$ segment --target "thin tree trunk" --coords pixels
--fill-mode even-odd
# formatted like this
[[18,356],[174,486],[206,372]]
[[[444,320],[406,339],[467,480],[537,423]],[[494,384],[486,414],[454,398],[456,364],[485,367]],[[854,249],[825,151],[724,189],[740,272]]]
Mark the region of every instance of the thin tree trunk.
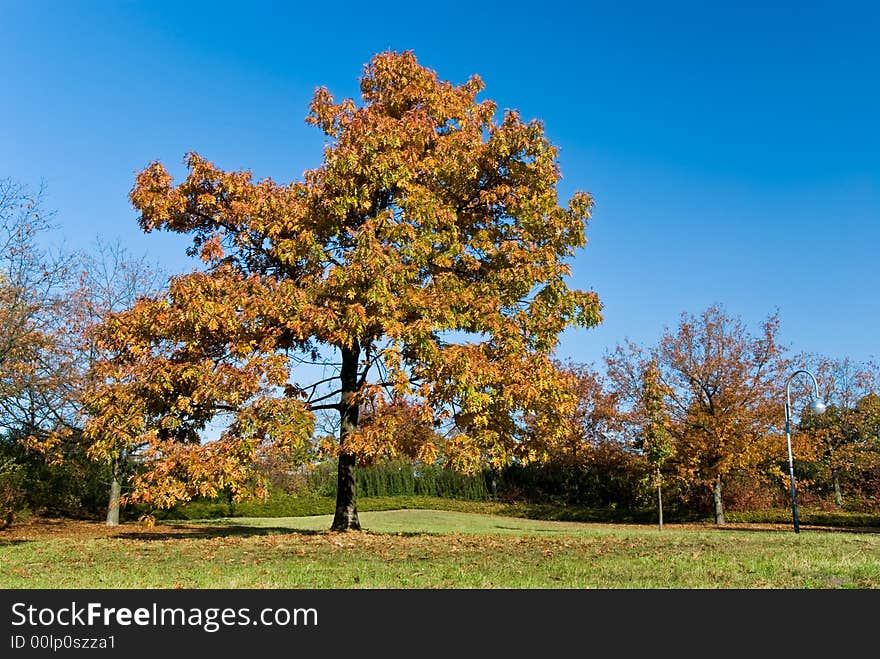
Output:
[[106,520],[106,526],[114,526],[119,524],[120,501],[121,495],[121,485],[119,477],[119,464],[117,459],[114,459],[111,466],[112,476]]
[[721,525],[726,524],[724,513],[722,497],[722,480],[720,475],[718,475],[715,480],[713,493],[715,513],[715,523]]
[[843,507],[843,500],[841,488],[838,474],[836,470],[832,470],[832,479],[835,498],[836,503],[839,507]]
[[658,508],[658,520],[659,530],[662,531],[663,529],[663,507],[662,503],[661,476],[658,468],[656,476],[657,478]]
[[341,383],[340,415],[341,419],[340,432],[340,444],[342,448],[338,462],[338,480],[335,516],[331,527],[332,531],[360,530],[356,501],[356,485],[355,476],[356,456],[345,450],[345,440],[349,433],[355,430],[358,424],[358,405],[354,398],[357,391],[360,347],[356,341],[351,348],[342,348]]
[[834,465],[836,464],[835,457],[835,447],[829,442],[827,454],[831,475],[836,504],[841,508],[843,505],[843,501],[838,472]]

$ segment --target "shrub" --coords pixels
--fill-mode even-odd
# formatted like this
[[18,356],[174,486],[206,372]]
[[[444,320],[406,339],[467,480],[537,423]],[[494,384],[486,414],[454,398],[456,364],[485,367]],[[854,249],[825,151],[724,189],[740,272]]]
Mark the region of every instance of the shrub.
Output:
[[637,509],[651,502],[651,491],[647,484],[648,467],[644,459],[619,445],[608,442],[595,445],[576,462],[533,463],[528,465],[513,464],[486,476],[490,483],[489,489],[502,501],[535,503],[550,502],[597,508]]
[[63,462],[55,464],[39,453],[26,450],[18,440],[15,434],[0,436],[0,461],[6,460],[18,465],[16,480],[23,500],[22,505],[36,514],[80,518],[97,518],[105,513],[108,500],[110,476],[108,466],[90,460],[79,445],[72,441],[63,447]]
[[20,465],[10,458],[0,457],[0,529],[7,527],[12,523],[17,513],[21,511],[25,502],[25,496],[22,484],[22,475],[23,471]]

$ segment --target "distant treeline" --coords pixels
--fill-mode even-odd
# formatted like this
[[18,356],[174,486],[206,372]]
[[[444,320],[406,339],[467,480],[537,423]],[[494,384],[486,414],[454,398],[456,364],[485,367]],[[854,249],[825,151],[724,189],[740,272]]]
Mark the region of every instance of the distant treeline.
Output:
[[[422,496],[475,501],[557,505],[608,510],[610,519],[626,511],[643,511],[653,506],[655,494],[647,465],[639,455],[619,448],[603,447],[581,463],[514,464],[501,469],[485,469],[475,474],[463,474],[434,465],[416,465],[403,461],[387,461],[357,469],[357,491],[361,498]],[[107,467],[73,454],[61,464],[53,465],[39,454],[26,452],[14,438],[0,436],[0,503],[21,513],[99,519],[106,515],[106,495],[110,474]],[[273,512],[286,515],[291,499],[333,498],[336,494],[336,463],[330,459],[307,469],[299,466],[283,477],[271,472],[269,494],[266,501],[248,500],[234,505],[230,499],[211,499],[177,506],[160,517],[205,517]],[[854,492],[850,486],[843,508],[835,506],[833,484],[822,477],[822,466],[799,461],[799,501],[804,509],[880,513],[880,468],[862,474],[863,492]],[[730,475],[725,494],[728,511],[742,511],[784,508],[790,504],[785,482],[759,478],[744,472]],[[675,480],[664,487],[664,503],[670,515],[710,515],[712,511],[701,491]],[[132,520],[147,509],[137,506],[125,507],[123,517]]]

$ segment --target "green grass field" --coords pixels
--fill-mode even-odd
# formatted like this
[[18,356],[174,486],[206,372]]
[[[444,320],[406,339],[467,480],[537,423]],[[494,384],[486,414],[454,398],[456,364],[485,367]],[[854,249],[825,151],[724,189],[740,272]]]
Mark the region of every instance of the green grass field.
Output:
[[788,527],[730,524],[728,529],[697,525],[669,525],[661,532],[655,526],[544,521],[460,511],[390,510],[361,513],[362,533],[329,533],[330,516],[238,518],[162,523],[150,529],[131,522],[112,529],[93,522],[36,522],[0,535],[0,588],[522,588],[689,589],[699,588],[776,589],[880,588],[880,533],[808,529],[797,535]]

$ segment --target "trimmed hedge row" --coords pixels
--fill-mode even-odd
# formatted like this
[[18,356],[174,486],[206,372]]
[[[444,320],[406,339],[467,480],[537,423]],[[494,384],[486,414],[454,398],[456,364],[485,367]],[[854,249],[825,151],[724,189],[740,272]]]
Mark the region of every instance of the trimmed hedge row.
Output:
[[[483,474],[467,475],[443,469],[436,466],[414,465],[406,462],[391,461],[370,466],[355,469],[357,494],[364,497],[403,496],[427,496],[482,501],[489,500],[490,496]],[[335,462],[327,462],[319,465],[307,476],[307,488],[313,493],[319,496],[335,497],[337,489],[337,471]]]

